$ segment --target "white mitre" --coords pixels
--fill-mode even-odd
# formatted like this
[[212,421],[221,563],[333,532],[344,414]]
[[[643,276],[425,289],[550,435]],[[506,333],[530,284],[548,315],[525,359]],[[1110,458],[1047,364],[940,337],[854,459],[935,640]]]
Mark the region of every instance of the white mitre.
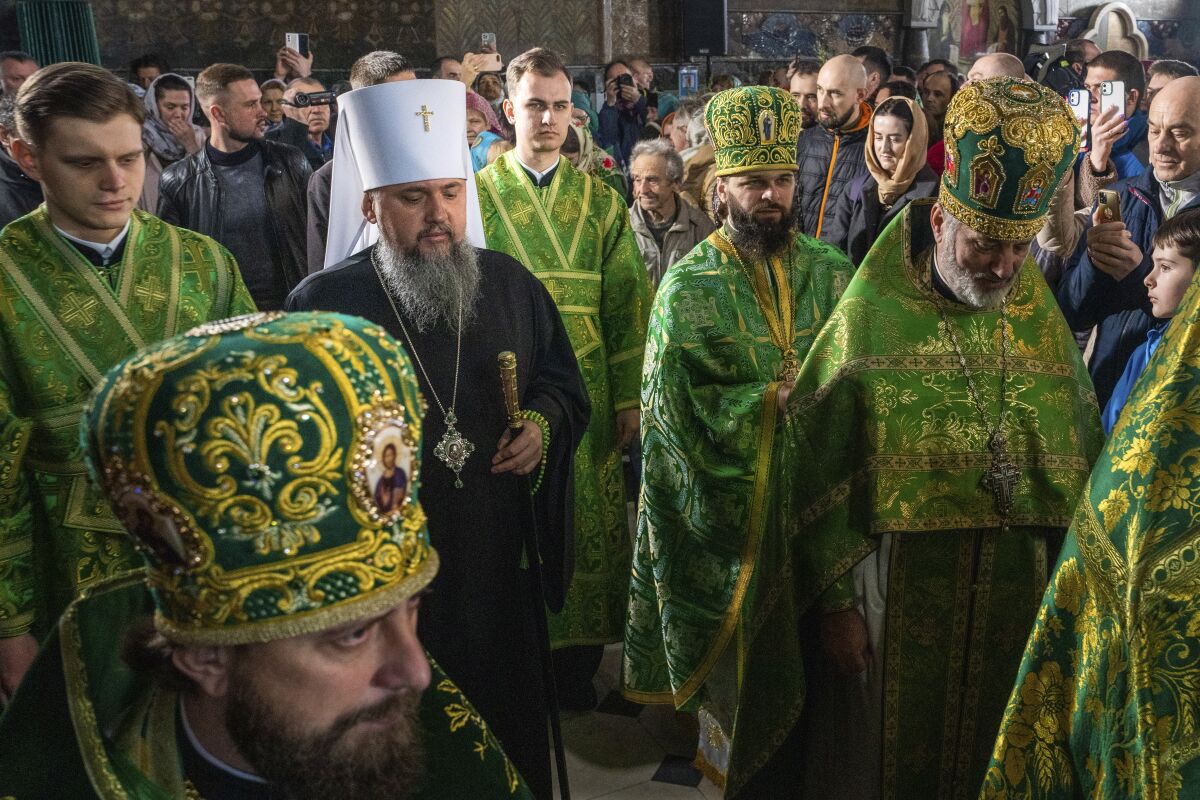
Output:
[[362,193],[375,188],[418,181],[453,178],[465,179],[467,192],[467,240],[476,247],[486,246],[473,168],[466,137],[466,88],[461,82],[449,80],[413,80],[384,83],[354,90],[340,96],[331,190],[329,221],[324,266],[331,266],[378,241],[377,227],[362,216]]

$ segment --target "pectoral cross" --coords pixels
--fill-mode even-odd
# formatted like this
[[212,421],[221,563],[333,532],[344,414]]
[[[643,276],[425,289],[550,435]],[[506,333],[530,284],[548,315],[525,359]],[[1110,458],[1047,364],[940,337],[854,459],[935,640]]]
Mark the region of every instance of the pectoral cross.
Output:
[[1016,486],[1020,475],[1020,470],[1005,450],[1006,440],[1004,436],[998,433],[989,441],[989,448],[992,452],[992,462],[983,479],[984,486],[992,492],[997,511],[1002,517],[1007,517],[1012,508]]
[[424,132],[431,132],[430,119],[434,114],[435,112],[429,110],[426,105],[423,104],[420,111],[414,113],[415,115],[423,117]]

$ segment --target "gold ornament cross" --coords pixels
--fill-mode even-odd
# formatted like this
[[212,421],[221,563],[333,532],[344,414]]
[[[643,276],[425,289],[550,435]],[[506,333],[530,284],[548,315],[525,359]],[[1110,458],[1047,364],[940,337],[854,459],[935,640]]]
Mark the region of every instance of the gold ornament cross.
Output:
[[423,117],[424,132],[431,132],[430,119],[434,114],[435,112],[429,110],[426,105],[423,104],[420,111],[414,113],[415,115]]

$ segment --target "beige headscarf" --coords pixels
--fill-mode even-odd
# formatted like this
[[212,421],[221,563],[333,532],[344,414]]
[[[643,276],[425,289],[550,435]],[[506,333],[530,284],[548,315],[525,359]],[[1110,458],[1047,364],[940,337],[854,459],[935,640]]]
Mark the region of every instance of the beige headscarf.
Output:
[[928,126],[924,112],[913,100],[903,97],[892,97],[881,103],[881,107],[895,101],[907,104],[913,120],[908,141],[894,172],[890,176],[879,163],[874,148],[875,121],[878,110],[872,115],[865,144],[866,165],[878,184],[878,196],[883,205],[890,206],[905,193],[921,169],[926,165],[929,135]]

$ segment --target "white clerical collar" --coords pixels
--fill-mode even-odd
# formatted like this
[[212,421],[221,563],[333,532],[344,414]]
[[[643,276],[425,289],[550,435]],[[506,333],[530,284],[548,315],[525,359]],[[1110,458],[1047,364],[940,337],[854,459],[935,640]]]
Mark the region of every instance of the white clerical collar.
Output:
[[92,242],[69,234],[57,225],[53,225],[54,229],[62,236],[73,243],[84,246],[100,254],[105,261],[111,258],[127,235],[131,225],[131,220],[129,220],[118,235],[107,243]]
[[557,160],[547,169],[540,172],[529,166],[518,157],[516,159],[523,169],[529,173],[534,179],[536,183],[540,183],[544,177],[548,175],[558,167],[559,163]]
[[240,770],[225,763],[213,755],[199,742],[190,725],[185,706],[181,699],[179,705],[180,718],[186,735],[194,750],[207,762],[215,768],[242,780],[249,781],[265,785],[267,781],[257,775]]

